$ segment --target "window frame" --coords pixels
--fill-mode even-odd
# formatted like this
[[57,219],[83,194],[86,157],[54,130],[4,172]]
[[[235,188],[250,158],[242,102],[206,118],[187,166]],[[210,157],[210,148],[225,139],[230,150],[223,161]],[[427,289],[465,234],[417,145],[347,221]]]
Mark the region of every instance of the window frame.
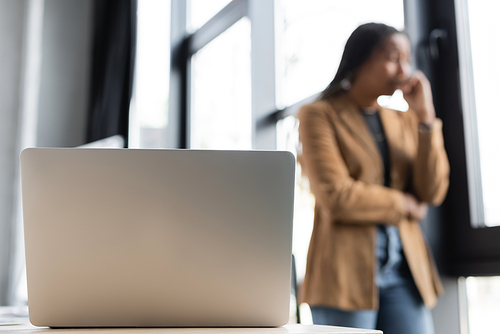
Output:
[[201,27],[190,35],[187,30],[187,6],[185,0],[172,0],[172,60],[170,101],[171,133],[167,146],[186,149],[190,147],[190,95],[191,85],[190,80],[191,64],[191,57],[211,41],[245,16],[249,17],[251,24],[251,43],[252,131],[252,148],[276,150],[276,130],[272,115],[276,108],[275,79],[269,80],[269,73],[275,73],[275,35],[267,33],[270,31],[274,32],[275,16],[275,2],[271,1],[241,0],[233,0]]
[[[471,222],[471,207],[469,199],[477,189],[473,180],[473,172],[467,161],[466,125],[468,120],[464,119],[465,105],[459,76],[463,71],[459,61],[456,0],[405,0],[405,25],[412,44],[415,65],[427,75],[432,85],[437,116],[443,120],[443,135],[451,167],[450,186],[446,200],[439,208],[430,208],[428,217],[421,224],[433,250],[441,272],[454,276],[475,276],[500,275],[500,227],[474,228]],[[275,14],[279,1],[234,0],[192,35],[188,33],[186,27],[186,2],[182,0],[172,0],[172,65],[170,91],[169,138],[168,147],[189,148],[189,61],[193,53],[245,15],[249,16],[252,25],[251,50],[252,82],[252,148],[257,149],[276,149],[276,123],[286,116],[295,114],[303,104],[315,100],[314,96],[282,109],[276,108],[276,78],[270,81],[268,73],[275,73]]]
[[[443,120],[443,135],[451,168],[450,177],[450,185],[447,197],[443,205],[439,208],[437,226],[433,228],[437,235],[435,246],[440,256],[442,272],[454,276],[489,276],[500,275],[500,227],[476,228],[471,218],[477,208],[471,207],[471,202],[478,206],[477,198],[471,201],[472,196],[477,196],[479,178],[474,167],[479,162],[468,159],[468,154],[478,158],[473,145],[466,137],[471,135],[470,128],[475,123],[466,112],[470,100],[464,99],[464,84],[459,78],[467,75],[461,63],[459,48],[460,28],[460,17],[461,13],[456,0],[427,0],[423,1],[407,0],[418,5],[426,15],[422,15],[419,27],[423,30],[421,42],[425,47],[422,60],[430,74],[430,80],[433,86],[433,93],[437,116]],[[440,40],[431,40],[437,30],[445,33]],[[433,52],[430,48],[437,48]]]

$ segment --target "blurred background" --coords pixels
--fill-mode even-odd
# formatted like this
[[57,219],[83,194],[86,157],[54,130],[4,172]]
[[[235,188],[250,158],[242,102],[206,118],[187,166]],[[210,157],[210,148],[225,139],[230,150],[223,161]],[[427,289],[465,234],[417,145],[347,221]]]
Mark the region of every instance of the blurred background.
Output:
[[[119,134],[128,148],[171,148],[288,150],[296,154],[299,149],[296,114],[301,105],[312,101],[328,84],[335,74],[346,39],[360,23],[381,22],[405,31],[411,39],[413,68],[423,70],[432,83],[437,116],[443,119],[445,142],[452,168],[448,198],[441,207],[432,209],[422,225],[436,258],[447,291],[433,311],[436,333],[476,334],[500,330],[500,214],[500,175],[497,171],[500,115],[495,102],[500,86],[499,44],[500,24],[496,17],[500,11],[500,2],[491,0],[186,0],[0,0],[0,225],[0,305],[25,305],[27,301],[20,194],[19,153],[25,147],[74,147]],[[296,181],[294,232],[294,252],[298,286],[303,278],[312,221],[314,200],[298,165]],[[403,111],[408,109],[400,91],[391,96],[381,97],[378,103]],[[310,322],[306,305],[291,308],[291,321]]]

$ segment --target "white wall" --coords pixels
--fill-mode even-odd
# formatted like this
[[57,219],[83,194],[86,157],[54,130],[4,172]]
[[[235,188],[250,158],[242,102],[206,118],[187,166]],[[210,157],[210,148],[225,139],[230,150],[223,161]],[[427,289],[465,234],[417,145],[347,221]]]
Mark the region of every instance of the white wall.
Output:
[[19,198],[19,167],[18,158],[21,149],[26,146],[75,146],[84,143],[85,139],[87,110],[88,106],[92,31],[92,0],[67,1],[63,0],[0,0],[0,187],[0,305],[8,305],[16,302],[14,290],[23,266],[22,239]]

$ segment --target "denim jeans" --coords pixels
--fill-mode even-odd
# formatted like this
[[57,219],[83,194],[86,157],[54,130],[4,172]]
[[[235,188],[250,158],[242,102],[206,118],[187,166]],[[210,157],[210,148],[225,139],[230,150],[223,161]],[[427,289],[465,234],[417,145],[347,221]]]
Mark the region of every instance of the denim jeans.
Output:
[[379,310],[346,311],[329,307],[311,306],[311,310],[314,324],[339,326],[381,330],[386,334],[434,334],[433,322],[430,311],[425,305],[416,287],[401,249],[398,230],[380,226],[377,235],[377,242],[376,257],[377,257],[375,282],[379,289]]
[[380,306],[378,310],[345,311],[333,308],[316,306],[311,307],[314,324],[325,325],[330,325],[382,330],[384,334],[433,334],[434,332],[432,317],[430,311],[424,304],[413,282],[409,282],[387,287],[380,288]]

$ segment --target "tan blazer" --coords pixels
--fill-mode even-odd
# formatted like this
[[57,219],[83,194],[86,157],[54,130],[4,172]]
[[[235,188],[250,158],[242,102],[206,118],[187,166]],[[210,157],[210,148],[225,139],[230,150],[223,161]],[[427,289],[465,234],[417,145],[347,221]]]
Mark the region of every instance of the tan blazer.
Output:
[[391,169],[390,188],[384,187],[384,167],[377,145],[359,110],[349,99],[345,93],[326,101],[318,101],[302,107],[299,113],[299,133],[302,149],[299,159],[304,172],[309,178],[311,190],[316,200],[314,226],[309,248],[306,274],[300,290],[300,300],[310,305],[334,307],[347,310],[378,309],[378,290],[374,283],[375,267],[375,241],[377,224],[396,225],[399,229],[404,253],[415,282],[426,305],[432,307],[443,290],[433,259],[417,221],[407,219],[403,190],[410,184],[413,194],[421,201],[438,205],[444,200],[449,184],[449,165],[443,142],[441,121],[437,118],[429,130],[419,130],[417,121],[413,113],[381,108],[380,114],[389,148]]

